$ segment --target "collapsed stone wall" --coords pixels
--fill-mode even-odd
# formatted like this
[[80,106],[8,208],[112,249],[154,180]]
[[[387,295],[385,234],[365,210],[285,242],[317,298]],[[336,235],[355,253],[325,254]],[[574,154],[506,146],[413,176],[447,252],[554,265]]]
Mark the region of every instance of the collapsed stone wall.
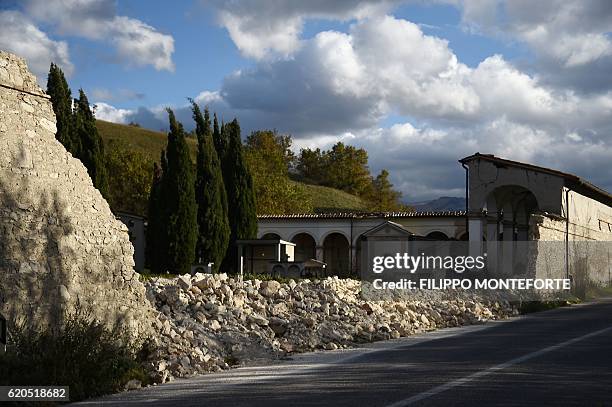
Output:
[[0,312],[12,322],[22,321],[38,327],[53,324],[60,324],[67,313],[81,312],[110,326],[117,324],[124,325],[134,335],[150,334],[154,312],[146,298],[145,289],[133,269],[133,248],[129,240],[126,226],[114,217],[107,203],[93,184],[83,164],[72,156],[55,138],[56,127],[54,114],[49,97],[42,91],[22,59],[14,55],[0,51]]
[[148,297],[160,312],[155,324],[160,333],[155,337],[157,348],[148,364],[149,371],[157,382],[164,382],[176,377],[225,369],[233,366],[280,358],[288,354],[323,349],[330,350],[353,347],[361,343],[402,337],[439,328],[477,323],[484,320],[504,318],[518,312],[506,301],[486,300],[463,292],[423,291],[389,301],[366,301],[361,293],[362,283],[356,280],[333,278],[315,281],[303,280],[286,282],[250,280],[242,281],[220,274],[198,274],[194,276],[184,275],[173,279],[155,278],[146,282]]

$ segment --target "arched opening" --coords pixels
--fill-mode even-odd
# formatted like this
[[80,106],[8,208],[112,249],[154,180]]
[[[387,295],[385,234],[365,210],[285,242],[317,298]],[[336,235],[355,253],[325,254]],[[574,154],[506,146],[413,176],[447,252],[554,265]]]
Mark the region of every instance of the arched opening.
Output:
[[497,188],[490,193],[486,202],[487,222],[486,237],[488,241],[524,241],[529,240],[528,232],[529,220],[532,214],[538,210],[538,203],[534,194],[529,190],[521,186],[513,185],[505,185]]
[[433,231],[426,235],[426,238],[437,241],[445,241],[449,240],[449,238],[445,233],[438,231]]
[[306,261],[310,259],[316,259],[316,245],[315,240],[312,236],[307,233],[300,233],[295,235],[291,241],[296,244],[295,249],[295,261]]
[[349,242],[345,236],[339,233],[330,233],[325,239],[323,243],[324,251],[324,262],[327,263],[327,273],[331,275],[336,275],[344,277],[350,275],[350,247]]
[[524,187],[516,185],[505,185],[494,189],[486,199],[486,227],[485,232],[487,241],[486,245],[488,257],[487,261],[489,270],[516,275],[527,271],[527,258],[529,247],[527,241],[531,239],[529,232],[529,223],[532,214],[538,211],[538,203],[534,193]]
[[281,236],[275,233],[267,233],[263,235],[262,235],[261,239],[264,240],[281,240]]

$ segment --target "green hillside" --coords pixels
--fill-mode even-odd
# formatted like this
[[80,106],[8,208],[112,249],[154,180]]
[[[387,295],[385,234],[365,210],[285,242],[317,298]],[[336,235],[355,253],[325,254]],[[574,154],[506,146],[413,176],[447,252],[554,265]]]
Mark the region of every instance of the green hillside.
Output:
[[[100,135],[107,146],[118,145],[125,145],[146,155],[152,161],[158,161],[162,150],[166,145],[167,141],[167,137],[164,133],[133,126],[112,123],[100,120],[97,120],[97,127]],[[315,211],[320,212],[355,211],[360,211],[367,210],[367,205],[362,199],[358,197],[337,189],[322,186],[306,184],[302,184],[311,198]],[[195,162],[197,148],[197,144],[196,140],[191,138],[187,140],[192,154],[192,158]]]
[[362,211],[367,211],[367,204],[360,198],[356,196],[340,190],[328,187],[308,184],[302,184],[311,198],[313,206],[316,212],[339,212]]
[[[139,127],[112,123],[101,120],[97,120],[97,125],[98,131],[106,146],[117,142],[126,144],[131,148],[145,154],[155,161],[159,161],[161,151],[166,147],[167,141],[167,135],[164,133],[141,128]],[[196,157],[197,143],[195,139],[189,138],[187,141],[191,151],[193,161]]]

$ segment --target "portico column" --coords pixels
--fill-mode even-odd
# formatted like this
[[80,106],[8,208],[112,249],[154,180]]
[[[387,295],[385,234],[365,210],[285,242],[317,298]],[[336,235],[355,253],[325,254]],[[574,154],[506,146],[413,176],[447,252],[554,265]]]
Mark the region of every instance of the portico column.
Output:
[[469,244],[469,250],[470,256],[476,257],[477,256],[481,256],[483,247],[482,246],[483,224],[483,217],[481,212],[470,215],[468,222]]
[[498,256],[499,234],[498,214],[495,212],[487,214],[487,229],[486,233],[487,261],[487,268],[489,272],[495,273],[498,268]]
[[514,221],[503,221],[503,270],[506,275],[511,275],[513,272],[513,262],[514,258],[513,254],[514,244]]
[[353,275],[353,276],[358,274],[358,268],[357,249],[357,245],[352,245],[350,246],[351,256],[350,255],[351,263],[351,275]]
[[529,225],[521,224],[516,225],[517,235],[517,239],[514,243],[514,275],[517,275],[519,273],[524,274],[528,272],[528,268],[529,254],[531,249],[531,245],[529,241]]
[[320,245],[315,246],[315,250],[316,260],[323,262],[324,260],[324,247]]

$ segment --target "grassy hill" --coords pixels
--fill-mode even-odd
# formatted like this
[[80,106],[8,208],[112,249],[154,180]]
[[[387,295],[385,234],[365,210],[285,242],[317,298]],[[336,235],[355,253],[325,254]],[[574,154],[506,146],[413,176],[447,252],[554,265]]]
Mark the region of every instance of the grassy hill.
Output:
[[316,185],[306,184],[302,183],[311,199],[314,208],[316,212],[340,212],[363,211],[367,211],[367,204],[360,198],[356,196],[340,190],[328,187]]
[[[167,143],[167,134],[134,126],[111,123],[97,119],[97,127],[100,135],[106,145],[121,144],[125,145],[132,149],[140,152],[146,155],[152,161],[159,161],[160,153]],[[322,186],[306,184],[302,184],[311,198],[315,211],[320,212],[359,211],[366,210],[367,206],[365,202],[358,197],[337,189]],[[192,138],[187,139],[194,162],[196,158],[197,144],[196,140]]]
[[[159,161],[160,154],[167,144],[167,134],[138,127],[113,123],[100,120],[97,120],[97,125],[98,131],[103,140],[105,145],[119,142],[127,144],[131,148],[147,155],[154,161]],[[187,142],[192,154],[192,159],[196,160],[197,144],[196,140],[188,137]]]

